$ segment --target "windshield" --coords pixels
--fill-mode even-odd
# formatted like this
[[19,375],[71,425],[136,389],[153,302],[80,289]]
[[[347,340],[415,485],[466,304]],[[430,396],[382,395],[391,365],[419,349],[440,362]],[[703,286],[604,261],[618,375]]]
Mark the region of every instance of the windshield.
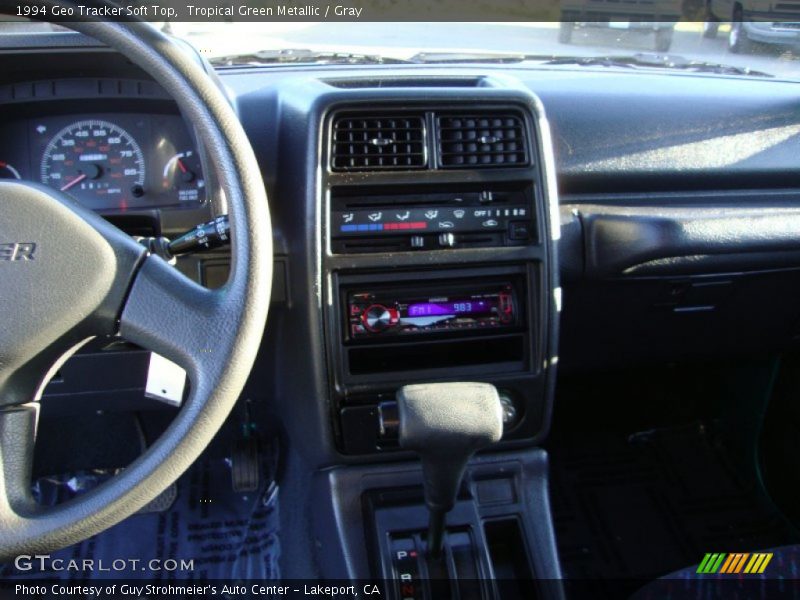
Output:
[[[708,21],[646,22],[609,20],[548,22],[380,22],[346,21],[293,22],[289,20],[248,22],[216,18],[195,22],[153,23],[166,32],[186,40],[219,67],[258,64],[342,63],[371,64],[398,62],[450,63],[465,62],[537,62],[541,64],[634,69],[676,69],[701,75],[753,76],[800,80],[800,1],[796,21],[726,21],[724,3],[711,0],[708,4]],[[57,26],[18,22],[0,24],[0,32],[20,33],[31,28],[60,28]]]
[[[375,59],[411,60],[424,62],[516,59],[520,60],[551,57],[596,57],[637,56],[651,62],[665,55],[672,59],[733,66],[786,79],[800,79],[800,23],[742,23],[708,22],[642,23],[622,22],[513,22],[491,23],[456,22],[345,22],[173,23],[167,27],[174,34],[185,39],[211,58],[229,58],[231,64],[262,61],[279,62],[322,62],[333,57],[314,56],[314,53],[359,54]],[[261,50],[262,56],[251,56]]]

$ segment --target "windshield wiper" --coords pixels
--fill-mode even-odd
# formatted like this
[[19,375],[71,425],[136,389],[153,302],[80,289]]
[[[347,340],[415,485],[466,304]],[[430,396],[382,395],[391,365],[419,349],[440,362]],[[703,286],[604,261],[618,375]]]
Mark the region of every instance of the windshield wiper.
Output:
[[530,59],[530,55],[522,53],[459,52],[421,52],[408,59],[408,62],[415,63],[512,63],[523,62]]
[[508,63],[537,62],[544,65],[565,65],[596,66],[633,69],[641,68],[666,69],[740,76],[775,77],[771,74],[744,67],[690,59],[678,55],[641,53],[630,55],[586,56],[565,56],[517,53],[461,52],[421,52],[407,59],[393,58],[376,55],[302,49],[282,49],[278,50],[266,50],[245,54],[212,58],[211,63],[218,67],[277,64],[343,64],[360,65],[458,63]]
[[724,74],[763,77],[771,78],[775,77],[773,74],[744,67],[739,67],[731,65],[702,61],[690,61],[684,66],[674,68],[681,68],[695,72],[700,72]]
[[639,68],[661,68],[697,72],[764,77],[773,77],[772,74],[747,68],[724,64],[688,59],[682,56],[665,54],[639,53],[631,55],[585,56],[562,56],[545,54],[461,52],[425,52],[411,57],[407,62],[418,63],[507,63],[536,62],[545,65],[564,65],[597,66],[634,69]]
[[253,65],[284,64],[342,64],[365,65],[390,64],[402,64],[410,62],[402,59],[387,58],[377,55],[324,51],[315,51],[307,49],[281,49],[279,50],[264,50],[245,54],[216,57],[210,59],[211,64],[218,67],[229,67]]
[[567,65],[616,67],[629,68],[660,68],[696,72],[723,74],[740,76],[775,77],[771,74],[743,67],[711,62],[688,59],[679,55],[639,53],[634,55],[602,56],[579,56],[557,57],[544,61],[543,64],[550,65]]

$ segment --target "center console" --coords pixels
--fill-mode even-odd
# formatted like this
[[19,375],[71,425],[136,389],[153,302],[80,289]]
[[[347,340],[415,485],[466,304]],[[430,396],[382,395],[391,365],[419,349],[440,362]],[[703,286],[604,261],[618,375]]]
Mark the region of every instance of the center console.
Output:
[[[386,591],[390,598],[530,597],[542,591],[534,581],[559,577],[546,494],[546,455],[535,447],[547,433],[552,406],[560,297],[554,255],[558,229],[552,155],[547,124],[538,100],[527,91],[486,78],[462,86],[416,89],[412,83],[383,87],[337,82],[323,113],[320,139],[323,158],[318,173],[322,262],[320,298],[326,347],[331,426],[335,443],[346,464],[319,474],[316,492],[332,501],[318,511],[319,529],[334,527],[346,546],[342,560],[353,577],[377,577],[404,583]],[[495,391],[502,422],[495,443],[471,460],[454,492],[455,500],[446,521],[428,519],[422,492],[424,480],[427,500],[431,482],[404,443],[396,415],[398,394],[410,384],[450,384],[458,382],[481,383]],[[455,414],[454,423],[466,423],[469,403],[452,401],[441,416]],[[473,582],[433,588],[430,580]],[[508,597],[498,591],[506,579],[516,591]],[[435,555],[430,540],[443,544],[445,559]]]
[[552,189],[548,183],[549,150],[542,138],[548,136],[536,102],[527,92],[488,90],[474,90],[472,95],[488,99],[392,102],[333,106],[325,118],[323,147],[328,150],[322,181],[326,207],[324,217],[326,320],[333,425],[339,450],[348,455],[386,454],[397,450],[392,443],[378,438],[378,405],[406,383],[478,379],[497,386],[505,413],[504,445],[536,442],[547,428],[550,408],[549,390],[556,333],[558,292],[553,265]]

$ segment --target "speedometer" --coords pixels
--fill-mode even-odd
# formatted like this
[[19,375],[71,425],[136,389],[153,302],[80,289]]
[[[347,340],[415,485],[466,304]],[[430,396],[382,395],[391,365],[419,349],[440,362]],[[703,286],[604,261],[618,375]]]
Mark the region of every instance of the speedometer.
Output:
[[136,140],[121,127],[105,120],[82,120],[69,125],[58,132],[46,146],[41,163],[41,181],[48,186],[71,193],[89,208],[102,209],[115,207],[120,210],[126,210],[131,198],[138,198],[144,195],[145,165],[143,154]]

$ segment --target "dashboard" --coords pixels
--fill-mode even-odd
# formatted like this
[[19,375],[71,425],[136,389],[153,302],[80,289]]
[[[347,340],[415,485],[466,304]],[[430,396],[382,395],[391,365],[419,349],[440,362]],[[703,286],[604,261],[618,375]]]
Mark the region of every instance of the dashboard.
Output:
[[[319,440],[304,450],[315,465],[380,460],[399,454],[390,440],[379,439],[376,421],[380,405],[405,382],[475,379],[492,383],[503,393],[510,420],[503,440],[508,447],[537,443],[547,434],[557,365],[560,377],[655,361],[704,358],[800,345],[800,242],[800,191],[796,185],[800,122],[797,83],[606,69],[475,65],[379,65],[225,69],[217,73],[253,146],[269,194],[275,251],[272,311],[264,343],[266,351],[247,391],[255,398],[267,394],[294,438]],[[135,235],[177,235],[212,217],[212,170],[203,170],[202,154],[171,98],[148,86],[144,75],[101,49],[48,54],[56,62],[43,73],[40,57],[17,55],[12,84],[1,85],[0,176],[22,178],[63,189]],[[179,260],[177,266],[207,286],[213,278],[224,283],[230,257],[218,252]],[[73,400],[86,376],[75,360],[48,391],[49,397]],[[80,358],[88,365],[124,358],[99,352]],[[92,372],[134,373],[128,363]],[[150,212],[146,234],[137,218]],[[131,373],[125,390],[139,386]]]
[[[340,497],[343,490],[355,490],[348,506],[358,511],[367,463],[374,463],[392,487],[403,481],[386,463],[408,457],[379,426],[381,412],[400,386],[413,382],[479,381],[493,383],[501,394],[505,422],[502,449],[529,448],[546,438],[553,408],[556,377],[574,377],[592,399],[596,373],[638,364],[707,361],[728,355],[751,356],[800,347],[800,188],[797,177],[800,152],[800,103],[797,83],[590,67],[558,68],[474,64],[441,66],[401,65],[240,68],[216,73],[234,105],[260,165],[269,198],[275,258],[270,315],[261,353],[243,396],[290,441],[302,459],[286,472],[320,469],[312,480],[302,476],[302,498]],[[146,83],[144,76],[111,53],[95,48],[48,54],[49,72],[40,71],[41,55],[14,55],[15,82],[0,86],[0,177],[22,178],[60,189],[139,236],[139,214],[148,213],[147,234],[172,237],[214,216],[213,170],[204,171],[201,151],[171,100],[143,85],[129,86],[122,78]],[[143,397],[149,356],[136,348],[109,348],[99,339],[63,365],[44,393],[43,415],[55,416],[89,408],[99,411],[156,409]],[[179,258],[175,266],[204,285],[225,280],[231,256],[217,252]],[[351,526],[358,539],[341,552],[321,552],[321,572],[342,573],[339,561],[352,561],[355,573],[370,573],[362,531]],[[333,508],[313,504],[312,530],[291,539],[332,539]],[[342,464],[357,467],[352,486],[334,478]],[[487,462],[476,483],[499,468]],[[514,462],[503,478],[529,467]],[[533,503],[529,486],[519,500]],[[336,528],[350,516],[336,512]],[[487,497],[493,511],[507,508]]]
[[20,117],[7,122],[0,132],[0,178],[34,181],[69,194],[85,206],[100,212],[124,212],[157,208],[199,206],[206,200],[206,185],[201,158],[187,127],[180,115],[137,112],[93,112]]

